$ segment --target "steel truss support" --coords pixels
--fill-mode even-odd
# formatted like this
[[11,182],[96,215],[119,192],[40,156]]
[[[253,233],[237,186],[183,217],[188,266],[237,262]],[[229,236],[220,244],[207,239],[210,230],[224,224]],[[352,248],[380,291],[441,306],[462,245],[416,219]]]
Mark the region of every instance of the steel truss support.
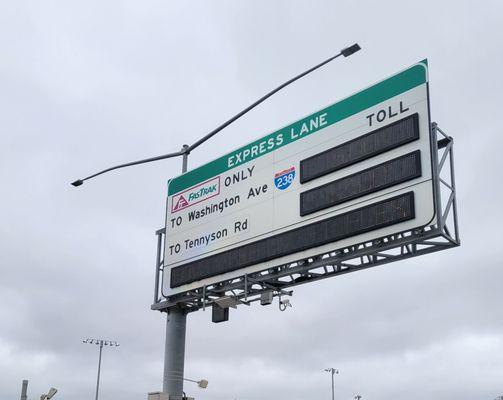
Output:
[[160,277],[163,272],[163,261],[162,257],[165,234],[165,229],[157,230],[158,245],[154,299],[153,310],[165,311],[175,305],[190,313],[209,306],[222,297],[233,297],[245,305],[260,299],[261,293],[273,291],[273,296],[292,295],[284,289],[301,284],[331,277],[450,248],[460,245],[454,169],[453,139],[440,129],[437,124],[433,122],[431,129],[433,147],[432,154],[434,189],[436,215],[432,224],[423,228],[399,233],[383,237],[379,239],[340,249],[313,258],[301,259],[296,262],[282,265],[273,265],[268,269],[221,282],[165,299],[160,294]]

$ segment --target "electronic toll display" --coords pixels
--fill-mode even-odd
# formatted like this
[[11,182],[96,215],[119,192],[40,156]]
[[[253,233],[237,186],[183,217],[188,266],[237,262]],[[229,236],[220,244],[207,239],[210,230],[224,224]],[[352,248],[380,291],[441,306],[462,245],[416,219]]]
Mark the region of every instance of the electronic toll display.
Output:
[[163,293],[166,297],[276,266],[327,253],[342,248],[428,225],[435,216],[432,170],[427,61],[425,60],[395,75],[204,165],[170,180],[168,186],[165,253],[164,260]]

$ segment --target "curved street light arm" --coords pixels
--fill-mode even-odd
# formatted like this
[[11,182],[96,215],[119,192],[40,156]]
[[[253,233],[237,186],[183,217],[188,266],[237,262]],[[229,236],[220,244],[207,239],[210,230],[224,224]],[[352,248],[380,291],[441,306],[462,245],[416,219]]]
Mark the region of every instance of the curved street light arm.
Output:
[[361,49],[359,45],[356,43],[344,49],[334,56],[331,57],[313,67],[294,77],[277,87],[246,108],[200,139],[190,146],[187,150],[189,153],[229,125],[247,113],[267,99],[282,89],[287,86],[308,74],[323,66],[342,55],[347,57]]
[[185,146],[182,150],[174,153],[170,153],[163,155],[158,156],[136,161],[126,163],[115,166],[108,168],[96,173],[82,179],[79,179],[71,183],[75,187],[82,185],[85,181],[114,170],[131,166],[147,163],[160,160],[181,156],[187,153]]
[[108,168],[82,179],[79,179],[71,183],[75,187],[81,186],[85,181],[110,171],[122,168],[151,162],[179,156],[187,155],[192,151],[211,138],[219,132],[247,113],[273,95],[282,89],[301,78],[323,66],[335,59],[341,56],[347,57],[362,49],[356,42],[355,44],[343,49],[337,54],[294,77],[277,87],[247,107],[194,143],[189,146],[184,146],[180,151],[159,156],[122,164]]

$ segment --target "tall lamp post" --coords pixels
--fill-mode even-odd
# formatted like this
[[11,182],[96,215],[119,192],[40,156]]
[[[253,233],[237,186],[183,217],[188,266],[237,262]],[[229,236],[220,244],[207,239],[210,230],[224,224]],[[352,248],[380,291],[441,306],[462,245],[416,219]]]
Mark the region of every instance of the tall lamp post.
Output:
[[99,387],[101,366],[102,352],[103,346],[119,347],[119,343],[116,341],[105,340],[101,339],[96,339],[88,338],[82,341],[84,342],[82,343],[99,345],[99,361],[98,365],[97,382],[96,387],[95,400],[98,400]]
[[[171,306],[165,309],[167,313],[164,364],[163,392],[176,399],[182,398],[183,394],[183,379],[185,344],[186,320],[186,312],[178,306]],[[186,172],[187,168],[188,156],[191,152],[270,97],[292,83],[336,59],[342,56],[347,58],[361,49],[357,43],[356,43],[341,50],[336,54],[285,82],[266,94],[256,101],[198,140],[190,145],[184,145],[180,151],[170,153],[158,156],[125,163],[107,168],[86,177],[78,179],[71,183],[74,187],[79,187],[86,181],[111,171],[128,167],[152,162],[177,157],[182,157],[182,172]],[[158,294],[156,291],[155,298],[156,303]]]
[[330,372],[331,374],[332,393],[332,400],[334,400],[334,375],[339,373],[340,372],[336,369],[332,368],[326,368],[325,370],[326,372]]

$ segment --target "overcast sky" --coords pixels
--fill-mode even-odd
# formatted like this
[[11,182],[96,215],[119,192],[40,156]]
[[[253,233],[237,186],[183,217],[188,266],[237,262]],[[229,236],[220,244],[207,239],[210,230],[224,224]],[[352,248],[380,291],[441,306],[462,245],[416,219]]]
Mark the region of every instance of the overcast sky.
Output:
[[36,399],[52,385],[61,391],[55,398],[79,400],[94,398],[98,347],[81,344],[84,337],[101,337],[119,340],[121,347],[104,350],[100,399],[146,400],[147,392],[161,389],[165,315],[151,311],[156,243],[154,231],[163,226],[167,178],[179,174],[180,160],[170,160],[111,173],[76,189],[69,182],[110,165],[174,151],[200,137],[275,86],[357,40],[364,50],[347,59],[340,59],[287,88],[190,155],[190,167],[197,166],[424,59],[429,58],[432,117],[454,139],[462,247],[295,288],[289,311],[256,305],[232,310],[229,323],[212,325],[210,311],[190,314],[187,329],[186,377],[211,381],[206,391],[187,384],[186,391],[200,400],[330,399],[330,376],[322,369],[333,366],[341,371],[336,377],[336,399],[351,399],[357,394],[372,400],[454,398],[460,400],[490,400],[503,393],[503,270],[501,240],[502,172],[503,8],[502,1],[386,1],[312,0],[196,1],[0,0],[0,339],[0,399],[19,399],[22,379],[29,379],[29,398]]

